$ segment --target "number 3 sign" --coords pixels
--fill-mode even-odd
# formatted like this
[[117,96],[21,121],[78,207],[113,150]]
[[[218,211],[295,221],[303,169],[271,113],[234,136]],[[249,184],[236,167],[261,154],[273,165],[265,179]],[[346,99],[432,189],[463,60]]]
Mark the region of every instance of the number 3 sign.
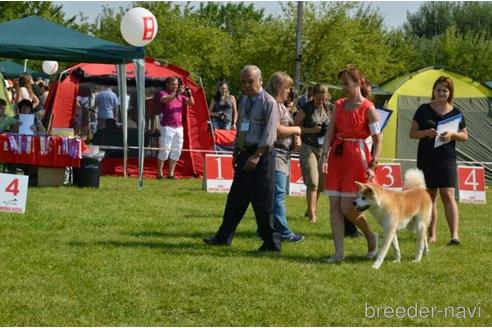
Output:
[[379,184],[386,188],[396,191],[402,191],[402,184],[401,167],[400,163],[382,163],[377,166],[376,173],[376,177]]
[[28,176],[17,175],[7,174],[0,174],[0,212],[21,213],[21,214],[25,213],[26,204],[27,196],[28,180]]
[[469,203],[484,204],[486,203],[485,192],[485,182],[484,167],[458,166],[459,194],[459,201],[463,203]]

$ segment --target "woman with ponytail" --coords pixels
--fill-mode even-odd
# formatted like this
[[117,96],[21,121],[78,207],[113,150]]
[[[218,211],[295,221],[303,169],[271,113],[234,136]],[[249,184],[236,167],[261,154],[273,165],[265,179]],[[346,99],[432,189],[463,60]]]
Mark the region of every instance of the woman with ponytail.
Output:
[[34,83],[31,75],[25,74],[21,74],[15,84],[16,95],[17,95],[16,103],[18,103],[25,99],[26,99],[32,102],[34,109],[39,105],[39,99],[35,94],[33,90],[32,84]]
[[[377,235],[371,231],[365,217],[356,210],[353,204],[358,188],[354,181],[365,182],[375,179],[375,172],[381,152],[382,140],[381,131],[379,126],[378,117],[374,104],[369,100],[370,91],[361,72],[355,67],[349,66],[338,74],[346,97],[338,100],[335,105],[330,126],[327,131],[323,146],[321,162],[327,164],[326,170],[324,191],[330,200],[330,212],[332,232],[336,254],[329,258],[328,262],[333,263],[342,261],[344,257],[343,243],[344,239],[344,216],[356,225],[363,233],[367,241],[368,250],[367,257],[372,260],[377,254]],[[371,152],[364,140],[372,135],[373,145]]]

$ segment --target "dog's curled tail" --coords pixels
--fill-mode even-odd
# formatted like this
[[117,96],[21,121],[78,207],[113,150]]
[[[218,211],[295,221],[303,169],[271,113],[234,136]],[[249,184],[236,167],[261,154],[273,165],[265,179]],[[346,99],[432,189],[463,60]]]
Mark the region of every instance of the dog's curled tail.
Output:
[[406,189],[421,188],[426,189],[426,185],[424,176],[422,171],[418,169],[414,168],[410,169],[405,172],[404,181],[404,188]]

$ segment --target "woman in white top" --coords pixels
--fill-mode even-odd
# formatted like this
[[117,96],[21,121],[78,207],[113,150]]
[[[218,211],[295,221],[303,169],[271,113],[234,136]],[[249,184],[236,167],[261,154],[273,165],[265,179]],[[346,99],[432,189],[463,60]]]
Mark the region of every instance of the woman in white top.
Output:
[[34,94],[32,86],[34,82],[32,76],[27,74],[21,74],[15,82],[16,96],[16,104],[25,99],[26,99],[32,102],[34,109],[39,105],[39,101],[38,97]]

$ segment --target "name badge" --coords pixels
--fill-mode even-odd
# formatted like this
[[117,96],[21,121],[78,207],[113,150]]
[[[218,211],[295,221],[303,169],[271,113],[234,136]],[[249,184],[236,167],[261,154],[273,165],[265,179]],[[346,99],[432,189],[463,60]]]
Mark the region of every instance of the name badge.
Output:
[[250,120],[248,119],[244,119],[241,123],[240,127],[240,131],[243,132],[248,132],[250,129]]

